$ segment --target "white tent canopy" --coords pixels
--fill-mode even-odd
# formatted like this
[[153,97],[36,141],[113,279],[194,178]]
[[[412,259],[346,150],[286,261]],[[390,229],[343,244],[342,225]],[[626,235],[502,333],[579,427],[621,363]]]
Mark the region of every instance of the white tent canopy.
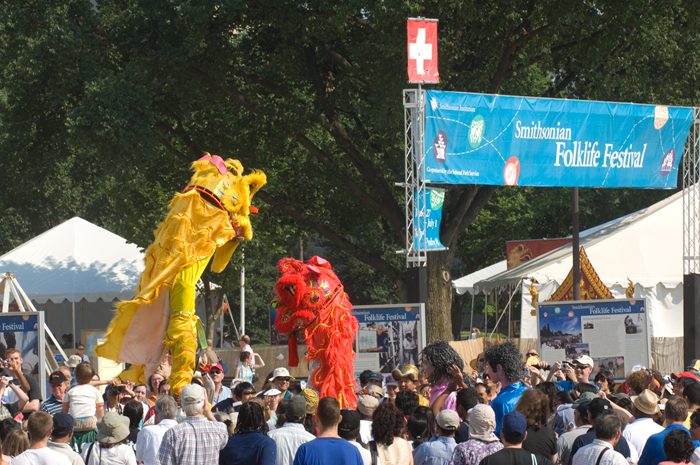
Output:
[[[649,207],[581,233],[580,243],[601,280],[611,291],[615,299],[624,298],[630,279],[635,285],[634,297],[648,299],[650,334],[656,338],[683,338],[683,198],[680,192]],[[564,280],[572,267],[572,246],[568,244],[520,265],[473,283],[475,292],[491,293],[520,288],[522,301],[521,338],[537,338],[536,317],[530,313],[532,299],[528,289],[535,279],[540,301],[548,299]]]
[[[606,286],[627,285],[627,277],[646,288],[660,283],[669,288],[674,288],[683,282],[682,253],[683,239],[682,212],[683,206],[682,191],[649,207],[581,233],[580,241],[595,269]],[[488,292],[516,285],[524,278],[535,279],[541,284],[552,280],[563,281],[572,266],[572,245],[566,245],[518,266],[475,283],[474,288]]]
[[499,262],[476,271],[475,272],[452,281],[452,286],[460,296],[466,293],[474,294],[474,289],[473,287],[475,283],[489,278],[506,270],[507,268],[507,260],[503,260]]
[[12,273],[22,282],[24,290],[29,298],[39,303],[44,303],[49,300],[58,303],[66,299],[72,302],[78,302],[84,299],[92,303],[98,300],[111,301],[115,299],[128,300],[132,298],[139,279],[144,267],[144,255],[136,245],[129,243],[123,238],[78,217],[75,217],[43,233],[0,257],[0,271]]

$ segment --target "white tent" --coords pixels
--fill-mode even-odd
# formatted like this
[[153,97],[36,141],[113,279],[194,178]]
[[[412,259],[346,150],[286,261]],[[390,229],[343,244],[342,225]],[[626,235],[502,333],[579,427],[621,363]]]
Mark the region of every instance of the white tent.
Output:
[[22,282],[25,291],[29,298],[39,303],[44,303],[48,300],[57,303],[67,299],[72,302],[78,302],[84,299],[92,303],[98,300],[111,301],[115,299],[127,300],[132,298],[140,276],[144,268],[144,255],[136,245],[129,243],[123,238],[78,217],[75,217],[37,236],[0,257],[0,272],[10,272]]
[[[660,366],[662,359],[666,359],[664,365],[673,369],[682,368],[683,305],[683,198],[680,192],[647,208],[581,233],[580,243],[601,280],[610,289],[615,299],[624,298],[629,279],[635,284],[634,297],[648,299],[650,333],[652,337],[652,351]],[[532,301],[529,289],[534,279],[540,302],[548,299],[564,280],[572,267],[572,245],[565,245],[525,263],[473,283],[474,291],[487,293],[520,289],[522,309],[521,338],[537,339],[537,316],[531,315]]]

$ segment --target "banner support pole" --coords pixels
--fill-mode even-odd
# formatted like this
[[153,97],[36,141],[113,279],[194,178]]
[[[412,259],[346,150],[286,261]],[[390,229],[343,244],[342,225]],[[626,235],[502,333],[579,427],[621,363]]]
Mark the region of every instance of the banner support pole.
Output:
[[580,275],[579,232],[579,190],[577,186],[572,189],[572,242],[573,264],[573,300],[577,301],[580,300],[581,289],[580,288]]

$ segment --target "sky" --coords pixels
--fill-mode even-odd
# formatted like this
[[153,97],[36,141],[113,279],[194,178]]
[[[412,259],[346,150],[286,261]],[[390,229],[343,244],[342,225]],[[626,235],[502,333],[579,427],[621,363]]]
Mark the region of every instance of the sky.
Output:
[[565,316],[551,317],[546,318],[540,318],[540,328],[545,327],[549,323],[551,332],[555,332],[559,330],[563,333],[574,334],[581,334],[581,323],[580,316],[569,317]]

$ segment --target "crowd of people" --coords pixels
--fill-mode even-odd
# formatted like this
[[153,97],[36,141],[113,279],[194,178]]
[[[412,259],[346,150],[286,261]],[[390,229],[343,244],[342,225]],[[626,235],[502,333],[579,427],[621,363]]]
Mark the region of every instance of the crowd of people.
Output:
[[[100,380],[80,353],[49,377],[50,397],[42,402],[38,382],[22,369],[21,353],[8,350],[4,376],[0,377],[0,464],[144,465],[207,464],[314,465],[318,464],[387,465],[589,465],[661,465],[688,463],[700,465],[700,372],[700,361],[694,360],[686,371],[667,376],[639,366],[617,385],[612,373],[603,370],[590,379],[594,363],[586,354],[572,361],[545,362],[533,348],[523,355],[511,341],[490,346],[472,362],[473,373],[466,375],[464,361],[445,340],[428,344],[421,353],[420,366],[406,365],[393,369],[390,375],[366,370],[359,375],[356,408],[342,408],[335,397],[323,397],[279,366],[265,378],[261,392],[255,390],[256,371],[265,366],[244,335],[239,366],[230,387],[223,384],[227,368],[211,350],[204,351],[196,375],[177,397],[170,396],[168,360],[143,384]],[[107,384],[104,395],[97,388]]]

